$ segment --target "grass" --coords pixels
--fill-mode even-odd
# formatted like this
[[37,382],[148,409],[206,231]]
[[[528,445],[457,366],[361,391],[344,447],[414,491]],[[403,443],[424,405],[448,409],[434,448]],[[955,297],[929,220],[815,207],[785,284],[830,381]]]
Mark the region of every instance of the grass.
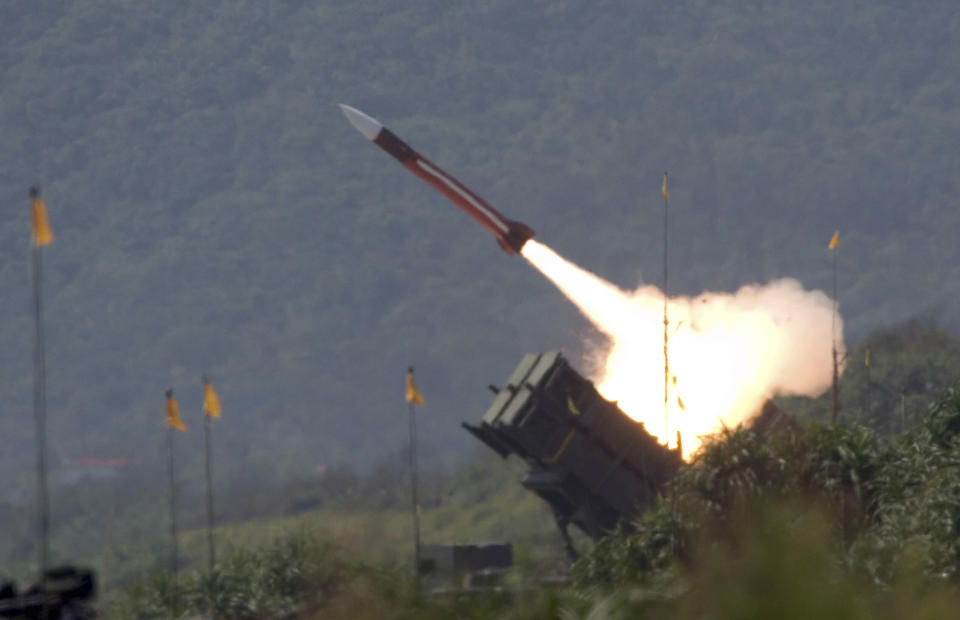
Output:
[[[217,512],[233,520],[214,529],[218,562],[246,553],[258,553],[287,538],[297,537],[332,545],[344,561],[410,576],[412,572],[412,519],[409,503],[409,487],[401,477],[382,484],[370,479],[359,479],[356,490],[342,495],[341,500],[327,502],[325,507],[301,509],[294,512],[242,519],[229,511],[234,502],[229,496],[222,499],[224,509]],[[483,455],[446,476],[426,476],[420,518],[422,544],[513,542],[518,561],[551,575],[567,564],[560,538],[547,505],[519,485],[524,464]],[[122,526],[127,538],[118,534],[108,550],[87,556],[86,564],[99,569],[105,608],[115,604],[121,589],[167,567],[169,552],[169,527],[163,505],[158,502],[152,518],[157,527],[152,535],[129,536],[144,529]],[[207,532],[197,516],[187,520],[195,526],[182,529],[179,539],[180,565],[185,572],[205,572],[207,568]],[[291,486],[273,501],[278,512],[289,512],[288,506],[322,503],[323,484]],[[142,517],[148,514],[143,508],[131,512]]]

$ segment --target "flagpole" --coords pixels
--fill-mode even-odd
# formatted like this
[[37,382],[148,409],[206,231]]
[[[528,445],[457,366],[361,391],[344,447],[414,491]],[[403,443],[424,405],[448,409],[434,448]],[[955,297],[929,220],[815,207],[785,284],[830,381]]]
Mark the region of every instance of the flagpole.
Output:
[[837,287],[837,249],[832,247],[833,259],[832,263],[833,281],[833,293],[834,307],[832,317],[831,339],[832,345],[832,424],[836,424],[838,419],[838,355],[836,343],[837,339],[836,330],[836,321],[838,310]]
[[[34,407],[37,465],[39,540],[40,538],[39,562],[41,591],[46,591],[46,582],[49,563],[49,503],[47,477],[46,420],[46,393],[42,290],[42,269],[41,246],[35,243],[32,251],[33,263],[33,299],[35,330],[34,357]],[[42,619],[47,617],[46,597],[44,597]],[[36,197],[37,191],[34,187],[31,191],[31,196]]]
[[421,556],[419,506],[417,495],[418,488],[417,479],[418,472],[417,455],[416,404],[423,404],[425,400],[416,387],[414,376],[414,366],[410,365],[407,370],[406,381],[405,399],[408,404],[408,411],[410,442],[409,458],[410,462],[411,490],[411,503],[414,531],[414,577],[419,580],[420,557]]
[[[412,517],[414,529],[414,576],[419,580],[420,552],[420,532],[419,509],[417,493],[418,481],[416,414],[416,406],[414,401],[408,398],[408,412],[410,443],[410,454],[409,452],[411,483]],[[410,366],[408,370],[410,378],[413,374],[414,367]]]
[[668,316],[668,211],[669,196],[667,188],[667,172],[664,172],[662,191],[664,197],[663,240],[663,293],[664,297],[663,314],[663,341],[664,371],[664,441],[669,444],[669,405],[668,401],[669,377],[668,344],[668,327],[669,323]]
[[212,468],[212,418],[218,418],[223,414],[220,402],[212,383],[206,375],[201,375],[204,392],[202,414],[204,418],[205,466],[206,478],[207,528],[210,587],[208,591],[208,601],[210,618],[216,618],[215,607],[215,595],[216,585],[213,580],[215,567],[215,542],[214,531],[215,523]]
[[209,570],[212,574],[215,564],[214,529],[215,520],[214,517],[214,508],[212,478],[211,434],[211,415],[204,414],[205,422],[204,426],[205,432],[205,448],[207,495],[207,519],[208,541],[209,563]]
[[178,575],[179,567],[178,536],[176,512],[177,501],[176,488],[174,431],[187,432],[187,428],[180,417],[179,406],[174,397],[172,388],[165,392],[166,403],[167,446],[168,450],[169,482],[171,550],[171,573],[172,591],[171,604],[174,612],[179,613],[179,596]]
[[174,608],[176,608],[177,602],[176,580],[179,567],[178,546],[178,538],[176,512],[176,489],[174,459],[174,427],[168,427],[167,432],[168,461],[169,483],[169,498],[171,546],[171,564],[170,568],[173,579],[174,587]]

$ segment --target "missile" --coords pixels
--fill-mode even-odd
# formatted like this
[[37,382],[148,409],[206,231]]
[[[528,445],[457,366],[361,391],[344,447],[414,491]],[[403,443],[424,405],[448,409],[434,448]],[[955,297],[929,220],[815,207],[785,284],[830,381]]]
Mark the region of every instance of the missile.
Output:
[[495,236],[502,249],[509,255],[519,253],[524,244],[534,235],[534,231],[523,223],[513,221],[505,217],[457,179],[417,152],[391,131],[375,119],[354,108],[340,103],[340,108],[353,126],[368,139],[399,161],[407,169],[441,193]]

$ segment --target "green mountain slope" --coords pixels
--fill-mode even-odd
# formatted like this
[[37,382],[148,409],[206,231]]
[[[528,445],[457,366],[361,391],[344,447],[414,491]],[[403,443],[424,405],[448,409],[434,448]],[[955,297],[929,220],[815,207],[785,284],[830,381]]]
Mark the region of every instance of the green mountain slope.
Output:
[[[0,433],[7,441],[0,460],[4,472],[21,472],[31,463],[29,278],[26,187],[42,182],[58,240],[46,253],[50,429],[55,460],[88,455],[129,457],[148,467],[160,460],[163,389],[174,386],[192,427],[199,428],[200,373],[211,373],[225,402],[216,444],[224,467],[260,466],[276,476],[320,462],[366,462],[403,442],[402,374],[414,362],[427,400],[425,442],[450,459],[470,443],[458,422],[477,417],[487,404],[486,384],[500,380],[526,351],[564,348],[576,360],[590,328],[552,288],[520,259],[505,257],[483,231],[354,132],[335,107],[342,100],[373,114],[562,254],[627,287],[660,272],[659,177],[669,169],[675,222],[671,261],[677,290],[732,289],[746,282],[793,275],[812,288],[830,285],[826,240],[840,227],[842,308],[851,335],[941,306],[958,293],[957,186],[959,19],[952,3],[938,1],[912,11],[894,2],[725,3],[593,2],[420,2],[399,7],[387,2],[169,2],[153,5],[112,0],[38,3],[16,0],[4,6],[0,29],[0,197],[9,214],[0,229]],[[201,436],[184,437],[185,468],[197,467]]]

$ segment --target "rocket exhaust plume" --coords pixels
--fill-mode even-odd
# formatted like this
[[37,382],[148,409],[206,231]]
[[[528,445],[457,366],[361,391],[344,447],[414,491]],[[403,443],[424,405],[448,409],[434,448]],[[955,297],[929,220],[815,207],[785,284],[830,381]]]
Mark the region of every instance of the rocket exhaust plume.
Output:
[[[748,285],[733,293],[704,293],[696,297],[676,297],[668,300],[670,368],[667,429],[664,424],[663,293],[654,286],[643,286],[630,293],[569,262],[544,245],[530,239],[520,253],[559,288],[609,341],[609,350],[593,352],[598,370],[592,378],[603,397],[616,402],[628,416],[645,424],[647,431],[674,447],[679,430],[686,459],[700,446],[701,437],[740,423],[757,413],[765,400],[775,395],[819,396],[832,385],[831,330],[833,303],[823,291],[806,291],[796,279],[779,279],[764,285]],[[836,318],[837,352],[843,360],[842,321]]]

